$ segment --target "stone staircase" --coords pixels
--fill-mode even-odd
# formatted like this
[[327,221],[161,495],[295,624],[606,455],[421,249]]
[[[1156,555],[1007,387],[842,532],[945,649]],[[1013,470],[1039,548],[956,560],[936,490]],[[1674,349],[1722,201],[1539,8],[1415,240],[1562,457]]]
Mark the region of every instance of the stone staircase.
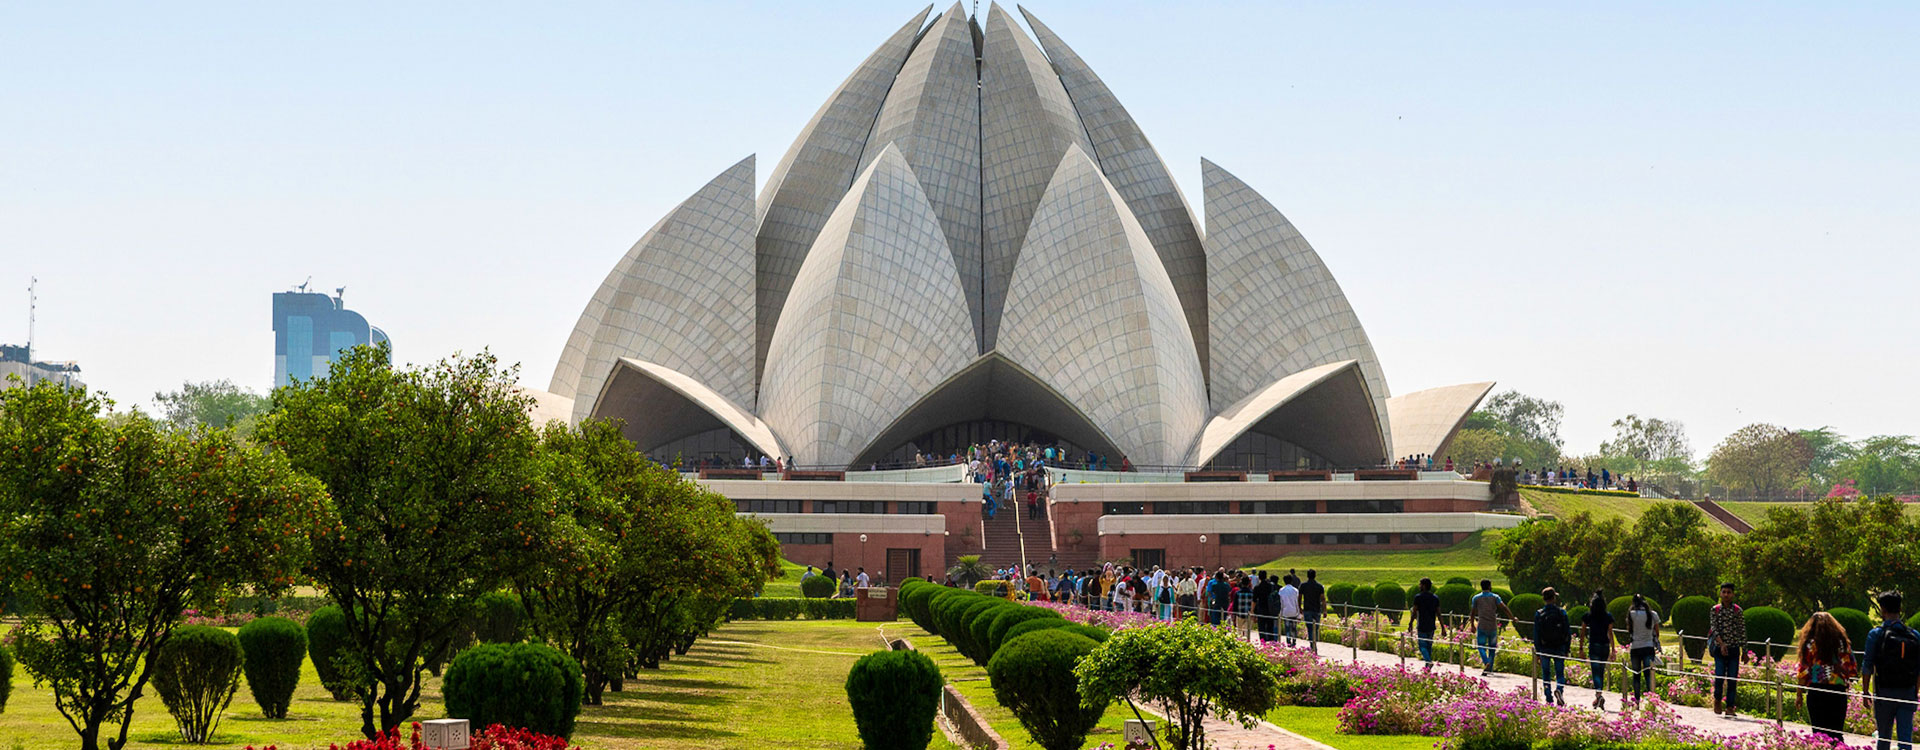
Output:
[[1694,505],[1711,517],[1717,520],[1735,532],[1741,534],[1746,534],[1754,528],[1747,522],[1715,502],[1710,500],[1694,501]]

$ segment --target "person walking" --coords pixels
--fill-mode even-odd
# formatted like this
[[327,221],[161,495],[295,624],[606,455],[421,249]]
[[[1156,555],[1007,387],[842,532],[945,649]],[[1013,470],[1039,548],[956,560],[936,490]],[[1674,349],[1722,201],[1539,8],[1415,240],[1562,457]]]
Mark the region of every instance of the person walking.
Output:
[[1797,663],[1797,679],[1805,688],[1804,697],[1809,723],[1815,731],[1842,741],[1850,682],[1859,672],[1852,654],[1852,645],[1843,627],[1829,612],[1815,612],[1800,630]]
[[1635,593],[1626,616],[1629,639],[1629,670],[1635,702],[1642,698],[1645,692],[1653,687],[1653,670],[1658,652],[1660,637],[1659,629],[1660,619],[1658,613],[1649,606],[1643,594]]
[[1903,623],[1903,597],[1897,592],[1888,591],[1880,594],[1876,601],[1884,624],[1871,630],[1866,640],[1864,661],[1860,669],[1863,690],[1874,715],[1877,739],[1876,750],[1889,750],[1891,735],[1897,734],[1900,750],[1911,750],[1912,728],[1916,696],[1916,678],[1920,676],[1920,635]]
[[1571,627],[1566,611],[1560,607],[1557,591],[1554,587],[1545,587],[1541,594],[1544,604],[1533,615],[1533,641],[1547,703],[1565,705],[1566,672],[1565,665],[1571,643]]
[[1614,618],[1606,609],[1606,600],[1602,591],[1596,589],[1588,606],[1588,612],[1582,616],[1582,626],[1587,643],[1587,654],[1591,675],[1592,686],[1595,692],[1593,707],[1605,711],[1605,682],[1614,638],[1612,630]]
[[1289,647],[1295,646],[1298,633],[1298,626],[1302,616],[1301,603],[1301,593],[1294,575],[1289,574],[1283,577],[1283,585],[1275,593],[1278,604],[1275,610],[1284,636]]
[[1226,616],[1230,609],[1232,586],[1228,583],[1224,572],[1216,572],[1206,591],[1206,606],[1209,612],[1209,623],[1217,626],[1226,624]]
[[1483,676],[1492,676],[1498,644],[1498,636],[1503,627],[1501,617],[1510,620],[1516,619],[1510,609],[1497,593],[1493,592],[1490,579],[1481,579],[1480,584],[1481,592],[1471,599],[1469,610],[1475,621],[1476,643],[1484,667]]
[[1412,624],[1415,629],[1418,648],[1422,660],[1430,670],[1433,662],[1433,641],[1437,627],[1440,601],[1435,592],[1431,578],[1423,577],[1419,583],[1419,589],[1412,601]]
[[1198,584],[1192,571],[1182,571],[1175,585],[1175,596],[1177,608],[1176,619],[1185,617],[1194,613],[1198,603]]
[[1258,572],[1258,581],[1254,586],[1252,592],[1252,612],[1256,620],[1257,631],[1262,642],[1272,642],[1277,640],[1278,631],[1276,617],[1277,611],[1270,605],[1278,601],[1274,595],[1277,590],[1275,582],[1266,571],[1262,570]]
[[1744,610],[1734,602],[1735,590],[1733,582],[1722,582],[1719,592],[1720,601],[1711,609],[1707,636],[1709,649],[1713,659],[1713,696],[1715,713],[1731,717],[1736,715],[1736,704],[1738,671],[1745,642]]
[[1308,569],[1306,582],[1300,588],[1302,618],[1305,625],[1306,637],[1313,652],[1318,655],[1320,623],[1325,611],[1326,602],[1325,587],[1317,581],[1317,570]]

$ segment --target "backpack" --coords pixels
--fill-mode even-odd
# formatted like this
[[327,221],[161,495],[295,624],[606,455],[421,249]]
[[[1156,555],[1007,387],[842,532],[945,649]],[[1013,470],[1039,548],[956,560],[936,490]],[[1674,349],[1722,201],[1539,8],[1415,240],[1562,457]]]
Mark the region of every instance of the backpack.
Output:
[[1563,653],[1570,646],[1570,624],[1565,610],[1558,607],[1543,607],[1535,613],[1534,630],[1537,648],[1554,653]]
[[1160,604],[1168,604],[1172,603],[1172,587],[1169,585],[1164,585],[1160,588],[1159,599]]
[[1882,627],[1882,635],[1874,664],[1877,690],[1883,688],[1912,689],[1916,684],[1916,678],[1920,678],[1920,635],[1902,624],[1891,623]]
[[1282,588],[1276,587],[1268,593],[1266,604],[1266,608],[1269,614],[1276,615],[1281,615],[1283,612],[1283,598],[1281,595]]

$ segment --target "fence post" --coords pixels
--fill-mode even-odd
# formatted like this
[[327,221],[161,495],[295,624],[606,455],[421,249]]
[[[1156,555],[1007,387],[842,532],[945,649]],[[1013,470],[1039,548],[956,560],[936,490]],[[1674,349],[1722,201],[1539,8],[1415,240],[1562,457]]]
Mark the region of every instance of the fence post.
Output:
[[1530,691],[1534,700],[1539,700],[1539,685],[1541,677],[1542,664],[1535,646],[1530,646],[1530,654],[1532,661],[1532,668],[1530,671]]
[[1681,670],[1684,671],[1687,665],[1687,654],[1685,646],[1685,641],[1686,635],[1684,629],[1677,629],[1676,632],[1680,645],[1680,651],[1679,658]]
[[1406,637],[1405,631],[1401,631],[1398,635],[1398,645],[1396,650],[1400,657],[1400,662],[1403,669],[1405,668],[1407,660],[1406,649],[1405,645]]

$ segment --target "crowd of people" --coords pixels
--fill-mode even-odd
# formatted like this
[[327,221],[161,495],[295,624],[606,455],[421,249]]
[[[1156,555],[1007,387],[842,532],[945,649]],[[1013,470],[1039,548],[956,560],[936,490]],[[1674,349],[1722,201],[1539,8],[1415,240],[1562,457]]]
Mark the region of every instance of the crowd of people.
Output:
[[[1311,569],[1304,574],[1220,569],[1143,567],[1107,563],[1096,569],[1055,571],[1015,565],[993,571],[1007,597],[1062,603],[1094,610],[1140,613],[1166,621],[1187,617],[1233,629],[1243,637],[1318,651],[1321,624],[1330,609],[1326,588]],[[1850,687],[1858,680],[1881,738],[1897,737],[1907,750],[1920,682],[1920,633],[1904,624],[1902,595],[1891,591],[1876,597],[1880,625],[1871,629],[1862,644],[1852,644],[1843,626],[1830,612],[1814,612],[1799,630],[1792,673],[1805,691],[1809,721],[1816,731],[1839,739],[1844,724]],[[1635,593],[1622,623],[1609,613],[1604,593],[1595,591],[1578,623],[1573,621],[1557,590],[1549,586],[1539,593],[1543,603],[1536,611],[1517,616],[1486,578],[1470,601],[1464,627],[1471,627],[1484,674],[1492,675],[1503,628],[1524,618],[1531,623],[1531,640],[1547,702],[1565,704],[1566,664],[1580,644],[1596,691],[1593,706],[1605,710],[1605,679],[1617,645],[1624,646],[1629,684],[1621,688],[1637,701],[1654,688],[1653,677],[1661,668],[1662,616],[1645,596]],[[1735,584],[1723,582],[1704,637],[1712,665],[1713,711],[1735,717],[1742,657],[1748,653],[1745,613],[1737,601]],[[1409,604],[1407,629],[1413,632],[1420,658],[1432,668],[1435,641],[1445,622],[1433,580],[1423,577]],[[963,584],[949,576],[947,586]]]
[[858,566],[854,569],[843,569],[838,572],[837,579],[833,561],[829,561],[823,570],[817,572],[811,564],[806,567],[799,580],[803,582],[815,576],[824,576],[830,580],[836,580],[835,592],[828,598],[853,598],[858,590],[868,588],[879,583],[872,579],[862,566]]

